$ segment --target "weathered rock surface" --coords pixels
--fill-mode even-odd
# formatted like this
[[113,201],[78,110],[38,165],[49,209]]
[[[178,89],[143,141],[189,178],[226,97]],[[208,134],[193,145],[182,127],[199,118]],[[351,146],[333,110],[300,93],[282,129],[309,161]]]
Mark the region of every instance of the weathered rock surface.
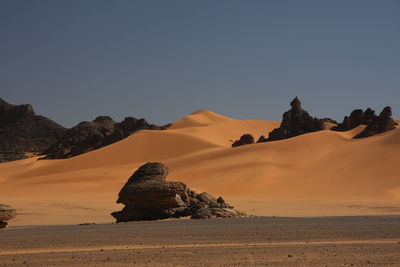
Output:
[[112,216],[116,218],[117,222],[121,222],[145,220],[154,220],[190,216],[194,219],[225,217],[246,217],[245,213],[235,210],[224,201],[222,197],[217,199],[209,194],[204,192],[199,194],[188,188],[184,183],[167,181],[168,169],[164,164],[156,162],[149,162],[139,168],[129,179],[120,192],[117,202],[126,205],[121,211],[113,212]]
[[[296,97],[290,104],[291,105],[291,109],[283,114],[283,119],[279,128],[277,128],[270,132],[268,138],[264,140],[265,142],[285,139],[307,133],[318,131],[323,129],[323,123],[320,119],[310,116],[306,110],[302,109],[300,100]],[[259,141],[260,142],[264,141],[261,138]]]
[[0,98],[0,162],[3,162],[22,159],[34,155],[40,154],[59,139],[64,133],[66,129],[60,125],[42,116],[36,115],[31,105],[13,105],[6,102]]
[[16,214],[16,210],[11,207],[11,206],[3,204],[0,204],[0,229],[3,228],[5,228],[7,225],[7,221],[11,220],[11,219],[15,218]]
[[339,124],[331,129],[331,130],[338,131],[346,131],[351,130],[360,125],[367,125],[377,118],[375,111],[370,108],[368,108],[364,111],[361,109],[357,109],[352,111],[350,115],[351,116],[345,116],[342,123]]
[[158,130],[165,129],[170,125],[160,126],[150,124],[144,119],[138,119],[131,117],[127,117],[121,122],[116,122],[111,118],[107,116],[100,116],[91,122],[81,122],[76,126],[67,130],[63,136],[56,143],[51,146],[43,153],[48,155],[42,159],[60,159],[73,157],[108,145],[123,139],[137,131],[146,129],[149,130]]
[[245,134],[241,136],[240,139],[235,141],[232,145],[232,147],[235,147],[249,144],[253,144],[255,143],[254,138],[251,134]]
[[352,138],[362,138],[371,136],[391,130],[395,129],[396,128],[396,124],[392,117],[392,111],[390,106],[386,106],[382,111],[379,116],[375,116],[373,120],[368,123],[367,126],[362,132]]

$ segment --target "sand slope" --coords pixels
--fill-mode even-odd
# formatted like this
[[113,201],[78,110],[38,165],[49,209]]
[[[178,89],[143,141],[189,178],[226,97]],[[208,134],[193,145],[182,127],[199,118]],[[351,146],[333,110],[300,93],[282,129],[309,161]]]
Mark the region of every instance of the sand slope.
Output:
[[146,161],[161,161],[169,165],[170,171],[169,179],[185,182],[193,189],[223,196],[238,207],[254,214],[296,216],[400,213],[400,166],[397,162],[400,155],[400,128],[368,139],[351,140],[362,127],[346,132],[321,131],[281,141],[231,148],[232,141],[247,133],[253,134],[256,139],[262,134],[266,135],[280,123],[257,120],[236,120],[202,109],[174,123],[170,129],[162,131],[140,131],[121,141],[101,149],[66,160],[39,160],[35,158],[0,164],[0,201],[14,206],[22,212],[14,224],[35,224],[76,223],[88,221],[104,222],[113,221],[110,212],[120,208],[115,202],[119,190],[133,171]]

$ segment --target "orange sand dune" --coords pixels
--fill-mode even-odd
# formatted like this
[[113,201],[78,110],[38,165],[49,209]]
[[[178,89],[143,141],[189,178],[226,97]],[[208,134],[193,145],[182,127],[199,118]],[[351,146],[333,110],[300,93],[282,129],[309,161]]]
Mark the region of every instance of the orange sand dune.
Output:
[[33,224],[49,224],[93,222],[109,222],[113,220],[109,213],[120,208],[115,202],[120,189],[134,170],[146,161],[162,161],[170,167],[169,179],[181,181],[197,191],[205,191],[222,196],[238,208],[257,215],[302,216],[330,215],[381,214],[400,213],[400,166],[397,162],[400,155],[400,129],[369,138],[356,140],[350,138],[362,130],[362,126],[348,132],[321,131],[285,140],[231,148],[232,141],[247,133],[253,134],[256,139],[262,134],[266,135],[280,123],[257,120],[236,120],[202,109],[174,123],[170,129],[162,131],[140,131],[121,141],[101,149],[66,160],[39,160],[35,158],[0,164],[0,203],[8,203],[19,209],[20,215],[13,223],[22,225]]

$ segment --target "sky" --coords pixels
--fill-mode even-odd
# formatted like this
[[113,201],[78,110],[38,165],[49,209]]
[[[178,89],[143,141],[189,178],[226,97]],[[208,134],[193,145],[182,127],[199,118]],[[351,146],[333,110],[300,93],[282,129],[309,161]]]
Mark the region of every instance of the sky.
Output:
[[75,0],[0,0],[0,97],[8,102],[16,104],[30,103],[34,106],[36,113],[50,118],[69,128],[82,120],[92,120],[99,115],[108,115],[119,121],[128,116],[143,117],[152,123],[163,124],[175,121],[198,109],[206,109],[228,116],[241,119],[281,120],[282,113],[288,109],[290,101],[297,95],[312,116],[329,117],[340,120],[354,109],[370,107],[379,112],[385,105],[391,105],[396,119],[400,117],[400,1],[340,0],[291,0],[247,0],[157,0],[120,0],[116,1],[94,0],[79,1]]

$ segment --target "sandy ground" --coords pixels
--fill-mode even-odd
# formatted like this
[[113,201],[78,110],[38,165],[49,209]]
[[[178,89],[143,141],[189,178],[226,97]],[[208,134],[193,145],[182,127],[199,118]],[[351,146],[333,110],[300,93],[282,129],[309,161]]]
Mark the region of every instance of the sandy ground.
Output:
[[268,217],[228,219],[192,220],[178,220],[122,223],[122,224],[35,226],[24,227],[12,226],[6,230],[0,232],[0,266],[134,266],[305,266],[398,266],[400,259],[400,216],[365,216],[359,217],[282,218],[276,217]]
[[7,203],[18,209],[19,215],[11,224],[17,225],[70,224],[87,222],[108,223],[114,221],[109,213],[123,208],[115,203],[119,191],[136,168],[148,161],[160,161],[166,163],[170,169],[168,180],[184,182],[191,188],[199,192],[205,191],[217,196],[222,196],[237,208],[251,214],[262,216],[388,215],[400,214],[400,163],[400,129],[365,139],[353,140],[352,136],[362,130],[362,126],[348,132],[320,131],[285,140],[231,148],[232,141],[247,133],[253,134],[256,139],[262,134],[266,135],[274,128],[279,126],[279,122],[256,120],[237,120],[201,109],[174,123],[170,129],[163,131],[140,131],[121,141],[98,150],[65,160],[39,160],[35,158],[0,164],[0,203]]

